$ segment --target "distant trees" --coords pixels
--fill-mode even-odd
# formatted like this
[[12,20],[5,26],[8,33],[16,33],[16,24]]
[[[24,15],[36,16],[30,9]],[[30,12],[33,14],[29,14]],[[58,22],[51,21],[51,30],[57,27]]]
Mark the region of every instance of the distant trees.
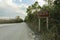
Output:
[[17,18],[11,19],[0,19],[0,24],[5,23],[19,23],[24,21],[18,16],[15,17]]
[[16,22],[18,23],[19,22],[23,22],[23,20],[19,17],[21,16],[16,16]]

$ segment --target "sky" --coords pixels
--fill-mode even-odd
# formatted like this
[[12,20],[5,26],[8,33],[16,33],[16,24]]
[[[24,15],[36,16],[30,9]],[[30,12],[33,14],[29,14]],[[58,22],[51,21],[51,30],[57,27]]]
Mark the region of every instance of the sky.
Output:
[[28,8],[28,6],[34,4],[35,1],[38,1],[39,5],[41,6],[46,3],[42,0],[0,0],[0,18],[13,18],[17,16],[19,16],[24,19],[27,14],[26,12],[26,8]]

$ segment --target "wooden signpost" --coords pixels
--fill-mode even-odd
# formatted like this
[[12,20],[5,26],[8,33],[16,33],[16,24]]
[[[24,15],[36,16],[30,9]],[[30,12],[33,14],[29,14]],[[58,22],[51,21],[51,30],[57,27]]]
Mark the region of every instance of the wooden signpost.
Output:
[[37,15],[39,20],[39,32],[40,30],[41,25],[40,24],[41,24],[40,19],[42,18],[46,18],[46,25],[48,30],[48,19],[49,15],[48,11],[41,11],[37,13]]

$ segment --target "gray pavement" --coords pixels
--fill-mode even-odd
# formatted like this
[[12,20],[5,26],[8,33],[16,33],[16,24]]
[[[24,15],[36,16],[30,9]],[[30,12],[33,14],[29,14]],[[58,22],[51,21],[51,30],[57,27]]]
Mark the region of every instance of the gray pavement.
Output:
[[35,36],[30,35],[33,33],[28,27],[26,23],[16,23],[14,24],[2,24],[2,26],[0,26],[0,40],[34,40],[34,38]]

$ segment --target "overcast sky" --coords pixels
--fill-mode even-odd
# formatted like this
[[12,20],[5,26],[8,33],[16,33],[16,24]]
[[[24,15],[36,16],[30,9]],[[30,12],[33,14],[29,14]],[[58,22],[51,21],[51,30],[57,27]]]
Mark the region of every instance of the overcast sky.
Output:
[[[0,0],[0,19],[2,17],[6,18],[4,17],[8,18],[6,17],[12,17],[21,16],[19,17],[24,18],[26,15],[26,9],[29,5],[33,4],[36,0]],[[44,4],[46,3],[42,0],[37,0],[41,6]]]

